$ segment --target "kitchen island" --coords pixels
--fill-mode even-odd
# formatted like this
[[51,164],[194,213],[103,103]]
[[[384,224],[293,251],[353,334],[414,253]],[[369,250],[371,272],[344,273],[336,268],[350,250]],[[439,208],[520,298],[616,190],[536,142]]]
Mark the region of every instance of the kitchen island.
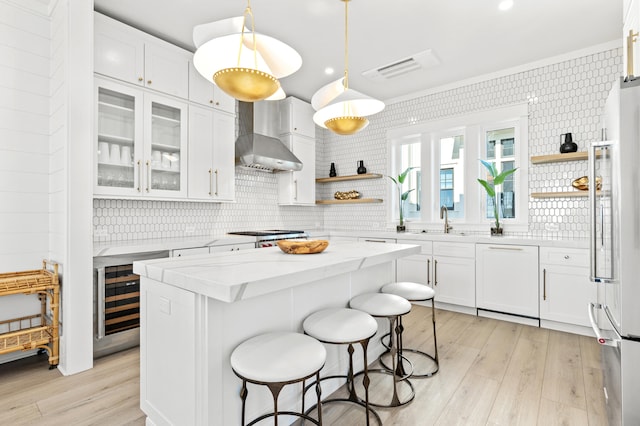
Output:
[[[229,362],[231,351],[244,340],[261,333],[275,331],[301,331],[304,318],[316,310],[331,307],[345,307],[353,296],[367,292],[377,292],[382,285],[395,280],[395,259],[419,253],[419,246],[398,244],[332,242],[323,253],[308,255],[286,255],[276,247],[176,258],[134,262],[134,272],[141,276],[141,408],[147,415],[147,425],[240,425],[241,401],[239,395],[241,382],[232,372]],[[247,408],[247,419],[272,409],[272,398],[265,386],[250,386]],[[341,374],[347,370],[347,358],[345,349],[330,345],[324,374]],[[299,386],[292,385],[284,389],[280,396],[280,409],[299,410]],[[369,359],[374,359],[384,350],[375,337],[369,348]],[[341,384],[337,383],[323,383],[323,395],[327,396]],[[312,404],[314,395],[310,391],[308,402]],[[361,355],[356,351],[356,362],[361,362]]]

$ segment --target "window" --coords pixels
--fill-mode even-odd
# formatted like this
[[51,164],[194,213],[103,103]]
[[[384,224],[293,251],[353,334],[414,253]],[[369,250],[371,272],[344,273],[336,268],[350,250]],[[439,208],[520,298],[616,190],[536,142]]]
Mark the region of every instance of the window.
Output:
[[451,168],[447,169],[440,169],[440,205],[445,207],[449,210],[454,210],[454,201],[453,197],[454,191],[454,185],[453,180],[454,170]]
[[[498,173],[515,168],[516,163],[514,138],[515,128],[511,127],[501,129],[486,131],[486,154],[487,161],[495,163],[496,169]],[[512,219],[516,217],[515,206],[515,193],[514,174],[512,174],[505,179],[502,185],[495,189],[498,194],[499,206],[498,212],[501,218]],[[489,219],[493,218],[493,210],[494,198],[487,196],[486,201],[488,207],[485,215]]]
[[[493,217],[493,202],[478,183],[477,178],[486,179],[486,169],[480,164],[480,159],[496,163],[497,172],[517,168],[517,172],[511,175],[497,189],[500,214],[506,227],[514,231],[528,230],[528,196],[527,119],[528,105],[520,105],[431,122],[414,124],[408,127],[388,130],[390,145],[390,174],[397,175],[409,166],[418,167],[405,182],[404,190],[415,188],[404,206],[405,218],[410,222],[418,223],[424,229],[441,230],[440,207],[445,206],[448,211],[448,216],[456,230],[486,230]],[[393,192],[389,206],[389,217],[391,221],[397,220],[397,191]]]

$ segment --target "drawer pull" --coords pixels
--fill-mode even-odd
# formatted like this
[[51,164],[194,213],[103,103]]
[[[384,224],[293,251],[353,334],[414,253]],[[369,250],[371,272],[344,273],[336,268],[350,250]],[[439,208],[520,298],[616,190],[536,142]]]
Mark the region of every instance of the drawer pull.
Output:
[[543,269],[543,300],[546,301],[546,269],[547,268]]
[[570,258],[570,256],[569,255],[565,255],[564,258],[565,260],[569,260]]
[[518,251],[522,251],[523,249],[519,247],[507,247],[499,246],[501,247],[495,246],[489,246],[488,248],[492,250],[503,250]]

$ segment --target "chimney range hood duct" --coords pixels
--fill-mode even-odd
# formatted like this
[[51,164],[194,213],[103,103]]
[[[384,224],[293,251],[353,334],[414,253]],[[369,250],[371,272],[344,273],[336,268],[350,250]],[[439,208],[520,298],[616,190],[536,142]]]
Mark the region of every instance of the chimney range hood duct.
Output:
[[277,137],[264,135],[263,133],[275,134],[268,129],[275,124],[278,116],[271,114],[269,101],[261,102],[259,106],[261,114],[260,118],[262,126],[258,128],[261,134],[254,130],[254,103],[238,101],[239,135],[235,145],[236,163],[249,168],[265,171],[297,171],[302,170],[303,164]]

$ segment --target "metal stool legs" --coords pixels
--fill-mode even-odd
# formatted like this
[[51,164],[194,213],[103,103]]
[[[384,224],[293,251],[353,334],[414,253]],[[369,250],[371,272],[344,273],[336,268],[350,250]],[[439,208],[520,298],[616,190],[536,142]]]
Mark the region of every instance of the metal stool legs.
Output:
[[[370,426],[370,413],[372,413],[380,426],[382,426],[382,421],[377,412],[370,407],[369,398],[369,383],[370,385],[367,351],[370,338],[354,343],[359,343],[362,347],[364,358],[364,368],[362,372],[354,375],[353,355],[354,351],[353,342],[348,344],[349,362],[349,368],[347,376],[341,375],[335,375],[323,377],[319,379],[321,381],[331,379],[342,379],[346,377],[347,381],[346,383],[349,394],[347,398],[330,398],[319,403],[323,405],[334,402],[343,402],[354,403],[365,408],[366,412],[366,425]],[[363,385],[365,392],[365,397],[364,401],[358,397],[355,388],[355,376],[363,374]],[[306,415],[316,407],[316,406],[313,406],[306,411]],[[305,388],[305,393],[313,385],[312,383]],[[304,405],[304,397],[303,402]]]
[[[434,344],[434,354],[433,356],[417,349],[405,348],[404,347],[402,339],[402,333],[405,329],[402,325],[402,318],[399,319],[399,325],[400,333],[397,333],[397,346],[400,356],[396,356],[397,359],[395,368],[399,376],[407,375],[403,360],[407,361],[409,360],[401,355],[405,352],[415,353],[431,359],[435,365],[434,369],[425,373],[416,373],[415,371],[409,373],[410,377],[417,378],[424,378],[434,376],[439,370],[439,362],[437,340],[436,330],[435,307],[434,299],[432,297],[431,302],[431,314]],[[385,368],[390,369],[387,363],[383,360],[383,356],[390,353],[390,342],[387,345],[383,340],[388,336],[391,338],[390,332],[382,337],[382,344],[388,349],[380,356],[379,361]],[[415,366],[411,365],[412,369]]]
[[[240,392],[240,396],[242,400],[242,425],[247,426],[251,426],[269,417],[274,417],[274,425],[278,426],[278,419],[279,415],[289,415],[299,417],[320,426],[322,425],[322,411],[320,403],[321,398],[320,373],[318,370],[317,372],[301,380],[297,380],[288,382],[272,382],[274,383],[252,381],[242,377],[236,373],[242,380],[242,387]],[[278,397],[283,387],[286,385],[302,381],[302,385],[305,390],[305,380],[315,375],[316,379],[315,385],[318,404],[318,420],[314,419],[304,412],[304,394],[302,404],[302,412],[286,411],[278,411]],[[256,418],[247,424],[245,423],[246,401],[248,395],[247,382],[267,386],[272,394],[274,409],[272,413],[267,413]]]

